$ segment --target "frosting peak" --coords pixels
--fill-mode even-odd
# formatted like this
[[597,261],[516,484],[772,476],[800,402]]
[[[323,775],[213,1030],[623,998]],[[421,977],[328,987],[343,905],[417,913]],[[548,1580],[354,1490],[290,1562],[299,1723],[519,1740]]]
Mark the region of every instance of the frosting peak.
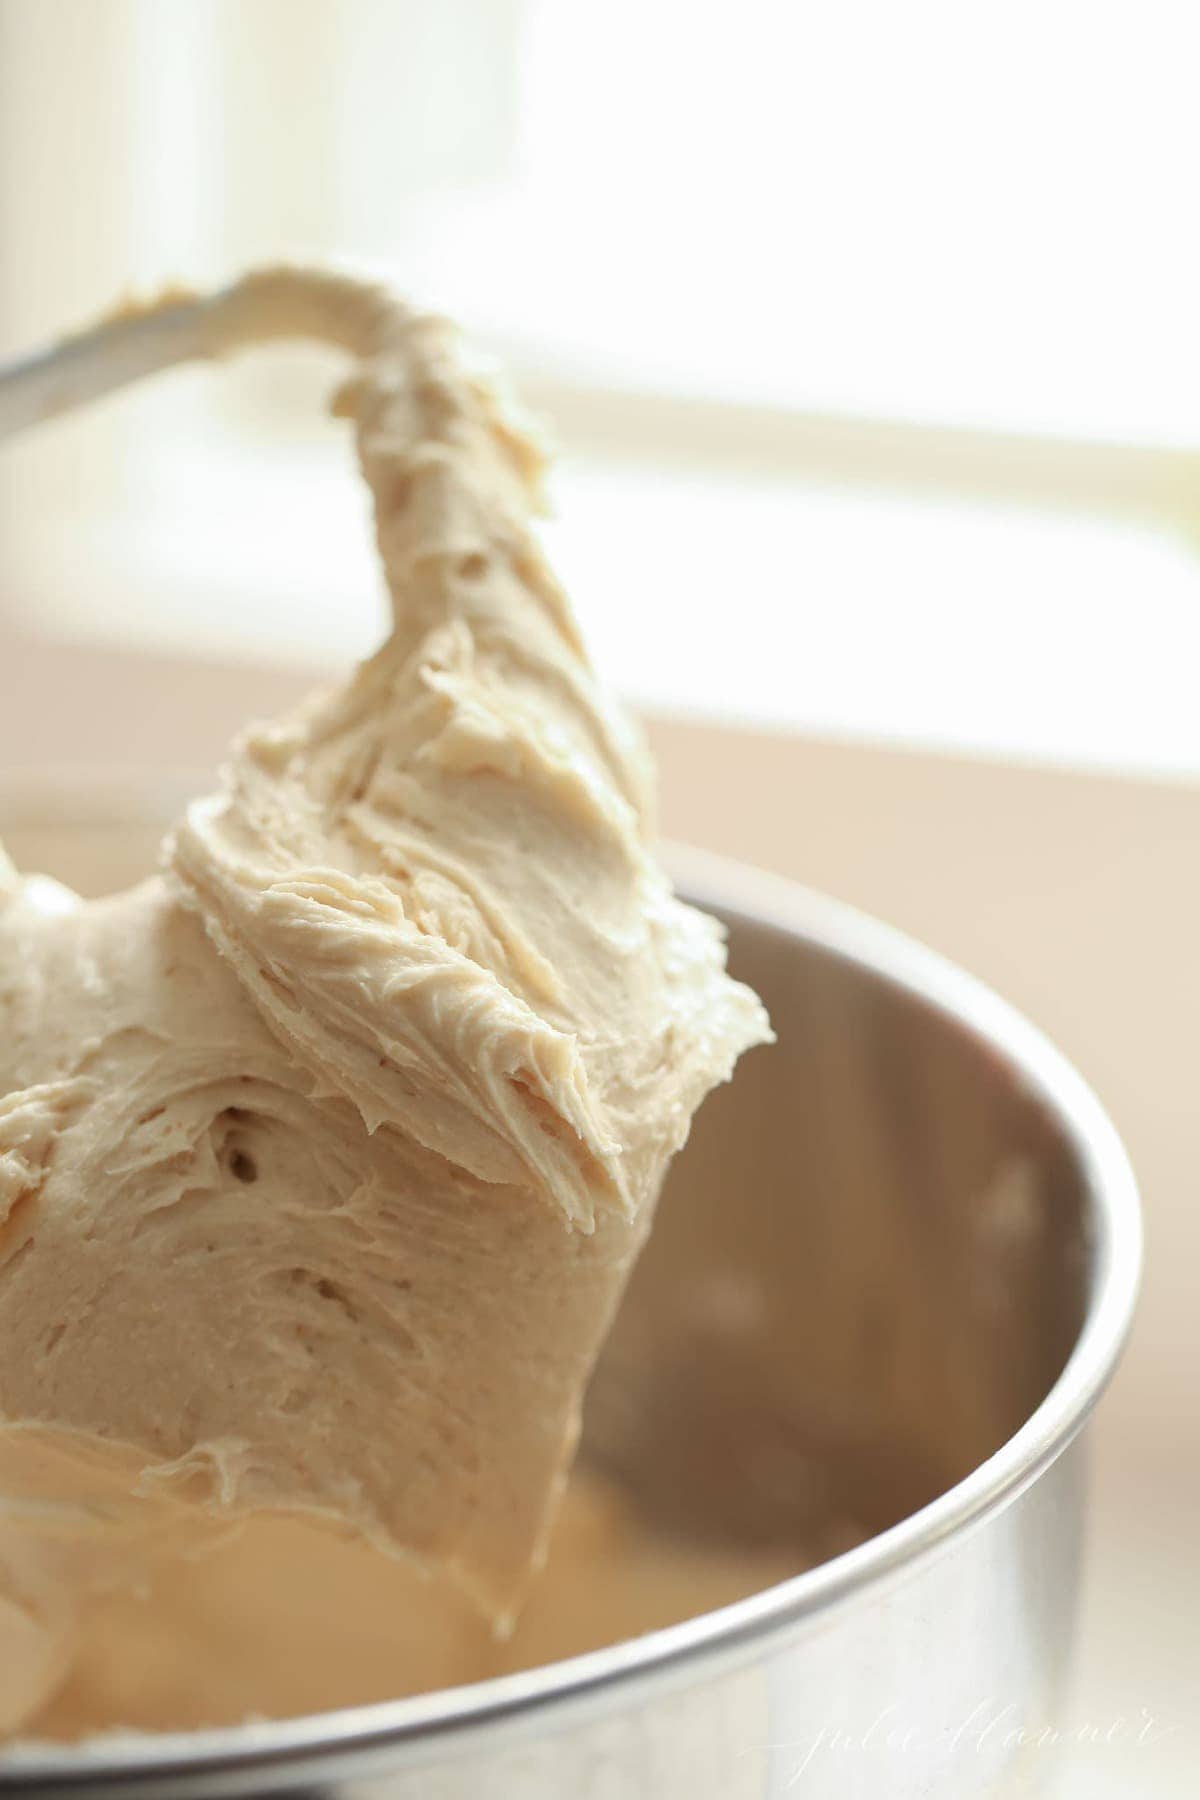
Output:
[[543,561],[531,526],[543,467],[539,450],[494,386],[461,358],[451,327],[345,276],[270,270],[202,307],[195,354],[219,355],[271,335],[312,334],[341,343],[357,361],[335,404],[353,426],[393,609],[392,633],[370,661],[284,718],[252,727],[234,747],[218,793],[192,804],[166,841],[162,873],[127,893],[87,903],[0,864],[0,1488],[46,1431],[60,1435],[75,1492],[42,1495],[47,1505],[139,1505],[144,1522],[284,1508],[332,1516],[384,1545],[443,1565],[496,1616],[515,1604],[570,1461],[582,1391],[673,1155],[704,1095],[769,1028],[757,998],[727,976],[718,926],[674,897],[652,851],[649,771],[636,729],[595,680],[566,600]]

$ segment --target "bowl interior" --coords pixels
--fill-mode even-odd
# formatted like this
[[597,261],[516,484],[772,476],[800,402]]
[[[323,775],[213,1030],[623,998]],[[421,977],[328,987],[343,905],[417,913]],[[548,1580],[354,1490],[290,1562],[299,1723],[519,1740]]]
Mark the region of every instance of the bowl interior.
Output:
[[731,967],[766,999],[779,1042],[744,1059],[733,1083],[710,1098],[670,1176],[654,1231],[632,1281],[590,1395],[586,1442],[591,1455],[615,1468],[652,1512],[677,1529],[766,1541],[792,1535],[830,1552],[895,1523],[966,1476],[1021,1427],[1058,1378],[1083,1324],[1087,1286],[1087,1203],[1077,1162],[1055,1122],[1005,1062],[954,1020],[873,972],[755,919],[728,915]]

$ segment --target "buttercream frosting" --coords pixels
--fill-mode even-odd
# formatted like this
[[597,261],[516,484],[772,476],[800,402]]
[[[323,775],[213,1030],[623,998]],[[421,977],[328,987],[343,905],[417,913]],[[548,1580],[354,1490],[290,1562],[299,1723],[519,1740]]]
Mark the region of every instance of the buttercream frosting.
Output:
[[391,631],[374,657],[287,716],[250,727],[234,746],[217,791],[190,806],[165,840],[161,871],[130,891],[86,902],[48,879],[0,865],[0,1491],[0,1643],[42,1644],[51,1683],[72,1597],[136,1561],[148,1545],[266,1511],[311,1514],[442,1571],[496,1621],[511,1616],[540,1551],[573,1452],[582,1393],[671,1161],[702,1098],[769,1029],[757,997],[727,975],[718,925],[676,899],[654,852],[650,773],[637,729],[595,679],[569,606],[533,535],[544,462],[532,436],[492,381],[463,356],[452,328],[368,284],[335,275],[274,269],[241,282],[208,319],[203,351],[216,357],[272,336],[316,335],[353,358],[334,407],[353,427],[392,607]]

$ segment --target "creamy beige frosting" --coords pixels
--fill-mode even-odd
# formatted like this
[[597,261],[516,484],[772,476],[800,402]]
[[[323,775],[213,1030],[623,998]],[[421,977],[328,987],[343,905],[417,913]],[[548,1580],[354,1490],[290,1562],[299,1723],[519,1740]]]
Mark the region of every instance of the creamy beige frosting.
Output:
[[545,1568],[532,1584],[511,1638],[498,1639],[460,1592],[362,1544],[301,1519],[258,1516],[197,1559],[177,1557],[157,1563],[149,1580],[97,1597],[69,1673],[43,1708],[25,1722],[29,1737],[72,1740],[112,1728],[141,1731],[203,1728],[378,1702],[528,1669],[638,1635],[729,1603],[802,1571],[808,1559],[799,1547],[681,1541],[648,1525],[620,1490],[592,1474],[575,1472],[558,1515]]
[[463,364],[451,329],[373,288],[335,276],[273,271],[244,281],[210,314],[203,351],[215,356],[270,336],[313,335],[340,343],[356,360],[335,409],[353,422],[393,610],[392,634],[354,675],[238,741],[217,794],[192,805],[165,843],[162,873],[131,891],[93,902],[0,864],[0,1639],[60,1652],[55,1608],[126,1565],[154,1536],[267,1509],[316,1513],[445,1571],[496,1619],[512,1612],[539,1551],[573,1451],[582,1392],[672,1156],[705,1094],[769,1028],[757,998],[726,975],[718,927],[674,898],[652,849],[647,763],[635,728],[596,683],[570,612],[532,536],[542,461],[490,382]]

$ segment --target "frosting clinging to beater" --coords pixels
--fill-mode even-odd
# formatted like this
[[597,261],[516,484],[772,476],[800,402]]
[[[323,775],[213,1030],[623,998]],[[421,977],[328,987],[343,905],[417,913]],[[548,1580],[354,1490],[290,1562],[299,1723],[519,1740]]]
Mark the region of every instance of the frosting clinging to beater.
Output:
[[450,326],[344,277],[271,270],[231,289],[206,322],[205,354],[295,332],[334,339],[356,359],[335,404],[355,430],[394,614],[390,636],[354,676],[238,741],[217,794],[191,805],[166,842],[163,873],[125,895],[77,904],[0,876],[0,998],[10,1025],[0,1063],[0,1192],[11,1191],[0,1247],[0,1474],[32,1427],[75,1435],[153,1506],[307,1509],[331,1514],[382,1542],[442,1563],[499,1615],[518,1595],[570,1456],[584,1383],[651,1215],[665,1170],[703,1096],[768,1029],[759,1001],[727,976],[718,927],[674,897],[650,845],[648,766],[636,730],[595,681],[566,600],[544,564],[530,525],[542,466],[538,451],[490,384],[462,361]]

